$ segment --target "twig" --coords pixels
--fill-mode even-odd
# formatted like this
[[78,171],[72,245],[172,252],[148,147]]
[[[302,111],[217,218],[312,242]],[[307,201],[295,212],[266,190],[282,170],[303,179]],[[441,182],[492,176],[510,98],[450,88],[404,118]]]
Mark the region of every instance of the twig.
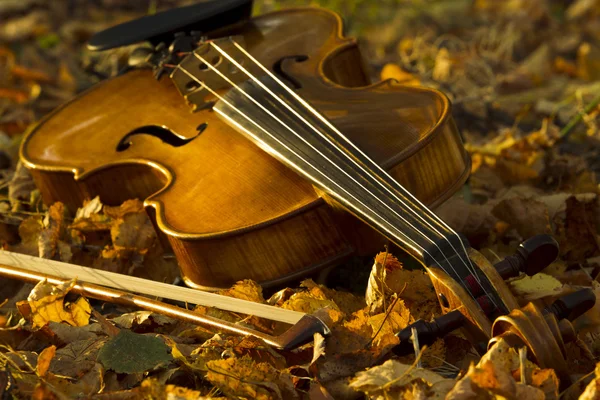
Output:
[[385,323],[385,322],[393,310],[396,303],[399,299],[399,297],[396,297],[396,298],[388,310],[380,326],[375,334],[367,344],[365,347],[366,348],[370,347],[375,339],[382,329]]
[[381,291],[383,306],[384,309],[386,309],[386,295],[385,290],[386,270],[385,270],[387,259],[389,253],[388,246],[389,245],[385,244],[385,253],[384,258],[382,264],[381,274],[380,278],[381,284]]
[[418,359],[417,366],[417,368],[422,368],[422,365],[421,360],[419,356],[420,351],[420,347],[418,337],[418,333],[417,328],[413,326],[411,329],[411,337],[415,354],[415,358]]
[[526,371],[527,348],[528,347],[520,347],[519,350],[520,372],[521,377],[520,379],[521,383],[526,385],[528,384],[527,380]]
[[567,138],[570,134],[572,130],[576,127],[583,118],[583,117],[589,113],[600,104],[600,93],[584,108],[583,112],[579,113],[569,121],[567,125],[560,131],[559,140],[563,140]]

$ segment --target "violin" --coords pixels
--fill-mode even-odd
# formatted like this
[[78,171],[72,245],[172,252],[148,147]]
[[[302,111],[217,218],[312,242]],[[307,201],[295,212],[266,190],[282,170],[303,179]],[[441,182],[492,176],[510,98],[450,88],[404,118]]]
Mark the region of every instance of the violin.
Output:
[[[20,158],[30,170],[46,204],[61,201],[70,209],[77,209],[85,199],[99,195],[104,204],[115,205],[131,198],[141,198],[158,231],[173,249],[187,285],[203,289],[225,288],[242,279],[253,279],[264,287],[276,286],[342,261],[353,253],[367,254],[381,249],[386,239],[332,204],[330,194],[315,190],[314,182],[284,165],[239,134],[231,125],[245,122],[223,119],[222,114],[234,115],[232,110],[214,107],[231,86],[216,71],[238,83],[248,76],[211,44],[216,45],[248,68],[254,77],[266,76],[279,96],[297,95],[333,125],[372,162],[366,168],[380,179],[393,180],[406,188],[400,202],[352,163],[343,172],[332,166],[341,160],[325,141],[314,145],[326,149],[329,161],[313,159],[334,180],[352,181],[352,195],[364,197],[365,209],[353,212],[374,226],[372,218],[384,220],[395,242],[411,243],[416,250],[432,243],[421,234],[439,236],[419,218],[430,219],[446,233],[447,229],[424,205],[434,207],[452,195],[467,179],[470,163],[450,113],[449,101],[441,92],[424,88],[408,88],[391,81],[369,84],[355,39],[343,38],[341,17],[325,9],[310,8],[283,11],[248,19],[201,34],[209,38],[227,38],[201,47],[215,72],[193,55],[187,59],[179,55],[197,46],[193,38],[181,36],[163,51],[153,52],[166,73],[167,65],[179,64],[178,69],[154,79],[152,68],[137,68],[100,84],[47,116],[23,141]],[[305,123],[288,119],[290,112],[280,104],[274,104],[276,116],[295,128]],[[311,126],[323,125],[308,108],[295,104],[297,110]],[[201,89],[182,71],[188,71],[206,84]],[[246,109],[253,119],[262,118],[263,109]],[[251,2],[238,0],[208,4],[235,4],[248,6]],[[370,179],[359,186],[345,174],[359,174],[356,180]],[[230,100],[240,107],[247,99],[242,95]],[[115,32],[118,46],[125,44],[123,32]],[[258,86],[251,96],[271,96]],[[406,215],[406,222],[389,210],[388,205],[401,215]],[[182,96],[197,110],[191,113]],[[240,45],[251,59],[233,45]],[[290,136],[289,128],[281,133]]]
[[[559,253],[556,241],[545,234],[523,242],[517,253],[494,266],[431,210],[458,190],[469,176],[470,162],[452,118],[450,100],[438,90],[403,86],[391,80],[370,84],[356,41],[343,36],[340,16],[319,7],[286,10],[250,18],[251,0],[226,0],[188,6],[112,28],[91,39],[90,47],[101,50],[149,40],[153,46],[136,49],[130,59],[130,70],[103,82],[47,116],[23,141],[20,157],[30,170],[46,204],[60,200],[72,209],[97,194],[105,204],[119,204],[128,198],[142,198],[157,231],[173,250],[187,285],[206,290],[227,287],[240,279],[253,279],[265,287],[278,285],[337,263],[352,254],[375,251],[388,239],[416,257],[429,273],[444,315],[439,320],[410,327],[432,338],[461,326],[473,343],[486,343],[492,336],[501,335],[539,350],[541,334],[549,341],[559,337],[558,321],[579,316],[596,300],[589,290],[557,311],[534,309],[519,320],[520,307],[504,280],[522,273],[533,275],[551,263]],[[531,321],[550,321],[545,331],[520,329]],[[492,332],[493,321],[503,314],[505,319]]]

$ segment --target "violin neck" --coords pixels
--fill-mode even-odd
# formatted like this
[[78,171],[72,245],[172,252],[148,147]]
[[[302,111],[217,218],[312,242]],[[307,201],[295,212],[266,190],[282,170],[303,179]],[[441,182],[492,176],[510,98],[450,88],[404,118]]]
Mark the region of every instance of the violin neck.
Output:
[[247,81],[230,90],[213,108],[225,121],[266,151],[307,178],[358,217],[365,221],[417,258],[427,263],[439,263],[456,255],[456,251],[465,247],[459,238],[436,216],[359,149],[353,145],[326,119],[292,91],[268,77],[262,77],[259,82]]

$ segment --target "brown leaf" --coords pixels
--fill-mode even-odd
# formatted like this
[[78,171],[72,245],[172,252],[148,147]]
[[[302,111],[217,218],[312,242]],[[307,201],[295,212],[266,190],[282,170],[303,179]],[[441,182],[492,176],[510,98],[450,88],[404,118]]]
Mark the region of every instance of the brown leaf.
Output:
[[547,399],[547,398],[544,392],[538,388],[520,383],[516,383],[516,388],[515,399],[539,400],[543,400]]
[[21,201],[28,201],[30,198],[30,194],[36,187],[31,175],[25,166],[20,161],[16,167],[15,172],[9,184],[9,198],[13,206]]
[[497,219],[490,213],[491,205],[469,204],[462,199],[457,197],[453,197],[436,209],[436,214],[450,226],[455,230],[465,235],[474,246],[487,240],[494,228]]
[[559,231],[559,241],[561,253],[561,257],[569,261],[580,262],[590,257],[595,256],[600,254],[600,245],[598,242],[598,228],[597,221],[600,211],[597,197],[585,198],[581,195],[577,197],[571,196],[566,201],[566,213],[563,227]]
[[492,214],[499,219],[508,223],[515,228],[521,237],[526,238],[545,233],[552,233],[547,209],[545,204],[532,198],[526,198],[514,197],[512,198],[503,200],[492,209]]
[[15,102],[20,104],[24,103],[28,101],[30,96],[29,92],[23,90],[8,88],[0,88],[0,99],[7,99]]
[[106,206],[103,207],[103,211],[105,215],[113,219],[121,219],[128,214],[136,214],[141,213],[144,209],[143,203],[137,199],[131,199],[126,201],[119,206],[116,207]]
[[143,210],[137,213],[127,213],[121,218],[114,220],[111,229],[111,236],[114,248],[121,257],[130,257],[135,253],[143,255],[148,251],[156,237],[155,231],[150,220]]
[[19,235],[21,239],[21,243],[20,246],[21,252],[32,255],[38,256],[39,252],[38,245],[38,238],[40,234],[43,229],[42,217],[32,216],[23,220],[19,226]]
[[[53,259],[57,258],[62,260],[63,256],[59,247],[59,242],[65,235],[66,224],[65,219],[67,211],[62,203],[58,202],[50,206],[43,222],[44,228],[41,232],[38,239],[39,253],[39,257],[44,258]],[[61,248],[64,252],[64,247]]]

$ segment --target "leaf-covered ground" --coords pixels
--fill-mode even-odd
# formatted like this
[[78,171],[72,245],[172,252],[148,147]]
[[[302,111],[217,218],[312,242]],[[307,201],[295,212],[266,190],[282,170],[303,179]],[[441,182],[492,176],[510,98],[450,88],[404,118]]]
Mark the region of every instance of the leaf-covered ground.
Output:
[[[316,284],[312,279],[267,295],[253,281],[240,282],[222,294],[308,313],[328,306],[332,335],[291,352],[278,352],[257,340],[221,334],[156,314],[131,310],[69,294],[70,287],[35,286],[0,278],[0,398],[213,398],[217,397],[341,399],[350,398],[403,399],[445,398],[458,399],[516,398],[600,398],[600,371],[594,371],[600,350],[600,304],[573,323],[579,336],[566,345],[567,367],[573,386],[560,385],[557,371],[541,368],[527,359],[527,354],[500,340],[481,358],[461,333],[453,333],[410,356],[396,357],[389,352],[398,342],[395,333],[418,319],[428,320],[441,313],[429,278],[405,255],[383,251],[367,260],[355,260],[333,272],[331,279]],[[555,297],[587,286],[600,295],[600,210],[598,181],[600,74],[600,0],[450,0],[446,1],[408,0],[324,0],[319,4],[343,13],[350,35],[358,36],[374,80],[392,77],[406,84],[438,87],[452,99],[454,116],[473,160],[471,179],[458,194],[435,211],[493,262],[513,253],[520,242],[538,233],[552,233],[561,246],[559,259],[534,278],[514,278],[509,285],[522,305],[534,300],[546,305]],[[0,1],[0,237],[4,249],[174,283],[178,273],[174,260],[160,246],[139,199],[129,199],[119,206],[106,206],[96,197],[77,210],[68,210],[59,203],[45,207],[27,171],[18,162],[18,147],[23,134],[45,114],[83,90],[121,71],[130,48],[94,54],[83,48],[92,33],[119,22],[186,2],[171,0],[132,2],[121,0],[70,1],[8,0]],[[261,319],[199,306],[196,311],[276,334],[286,327]],[[255,5],[257,13],[308,2],[263,0]]]

